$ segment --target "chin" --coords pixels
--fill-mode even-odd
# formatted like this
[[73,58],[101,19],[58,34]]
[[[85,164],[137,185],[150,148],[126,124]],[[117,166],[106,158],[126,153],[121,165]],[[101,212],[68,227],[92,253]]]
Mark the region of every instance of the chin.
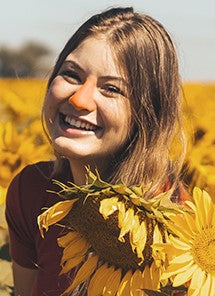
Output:
[[[102,162],[110,161],[110,160],[115,153],[116,155],[116,147],[110,147],[101,142],[97,143],[93,141],[94,145],[88,141],[82,141],[75,139],[69,139],[61,136],[54,139],[53,142],[54,149],[62,156],[63,156],[72,161],[73,159],[82,161],[86,163],[98,163],[98,165]],[[104,151],[104,147],[106,148]],[[105,143],[107,142],[106,140]]]
[[66,157],[66,158],[71,160],[74,159],[84,160],[91,159],[92,161],[92,155],[89,149],[88,148],[84,149],[83,150],[83,146],[79,145],[71,145],[71,142],[70,145],[69,145],[65,143],[60,143],[62,142],[58,140],[57,142],[57,140],[53,142],[54,149],[62,156]]

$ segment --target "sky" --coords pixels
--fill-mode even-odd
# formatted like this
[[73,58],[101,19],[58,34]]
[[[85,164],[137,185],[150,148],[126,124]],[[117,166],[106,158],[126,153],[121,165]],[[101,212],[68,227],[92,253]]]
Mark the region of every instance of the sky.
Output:
[[79,26],[92,15],[112,6],[133,6],[137,11],[149,14],[161,22],[170,34],[176,46],[179,58],[180,70],[183,81],[215,82],[215,0],[135,0],[131,1],[125,0],[60,0],[21,0],[17,1],[13,0],[0,0],[0,47],[5,44],[9,47],[18,48],[25,42],[31,40],[35,40],[43,43],[53,50],[53,63],[66,42]]

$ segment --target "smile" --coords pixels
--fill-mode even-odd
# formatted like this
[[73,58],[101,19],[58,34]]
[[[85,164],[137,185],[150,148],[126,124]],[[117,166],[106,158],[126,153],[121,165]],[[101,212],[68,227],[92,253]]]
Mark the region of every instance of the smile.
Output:
[[60,113],[60,121],[64,123],[67,127],[72,128],[88,131],[95,131],[102,128],[99,127],[99,126],[92,124],[83,120],[77,119],[71,116]]

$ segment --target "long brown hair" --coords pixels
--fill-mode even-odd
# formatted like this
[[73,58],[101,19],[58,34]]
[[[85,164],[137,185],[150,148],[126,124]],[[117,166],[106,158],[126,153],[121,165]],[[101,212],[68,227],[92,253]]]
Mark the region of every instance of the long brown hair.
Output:
[[[112,157],[112,163],[110,169],[109,181],[116,182],[121,179],[128,185],[151,182],[152,185],[145,198],[148,198],[160,190],[166,181],[171,181],[173,189],[177,186],[184,154],[185,144],[181,122],[181,101],[180,88],[181,84],[179,75],[176,51],[169,35],[162,25],[150,16],[134,12],[132,7],[125,8],[113,8],[93,16],[82,25],[69,40],[60,54],[52,73],[48,83],[48,89],[51,83],[58,73],[61,66],[66,57],[87,37],[102,35],[107,41],[111,49],[118,67],[128,82],[128,90],[132,111],[132,122],[131,131],[128,139],[124,146],[117,154]],[[179,139],[178,141],[181,145],[181,151],[174,160],[170,158],[170,148],[175,135]],[[56,163],[57,167],[61,166],[60,156]]]

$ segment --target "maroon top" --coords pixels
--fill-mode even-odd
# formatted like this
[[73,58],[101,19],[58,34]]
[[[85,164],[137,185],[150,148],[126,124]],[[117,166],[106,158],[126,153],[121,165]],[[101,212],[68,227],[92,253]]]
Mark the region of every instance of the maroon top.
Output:
[[[10,250],[12,259],[18,264],[24,267],[32,269],[38,269],[38,273],[32,295],[35,296],[41,295],[58,296],[70,285],[73,273],[61,276],[59,276],[60,269],[60,261],[62,253],[62,249],[57,246],[56,238],[66,233],[66,230],[61,227],[55,225],[50,227],[43,240],[40,234],[37,223],[37,216],[42,213],[43,209],[51,206],[62,199],[55,194],[45,191],[50,190],[59,191],[60,188],[52,183],[50,176],[53,168],[53,162],[40,162],[26,167],[13,179],[8,190],[6,205],[6,218],[9,226],[10,244]],[[65,182],[71,179],[70,170],[68,166],[65,172],[65,176],[56,176],[55,179]]]
[[[55,194],[45,191],[50,190],[59,191],[59,187],[53,184],[50,177],[53,169],[53,162],[41,162],[25,167],[14,179],[11,183],[8,190],[6,205],[6,217],[9,227],[11,256],[15,262],[24,267],[32,269],[38,269],[38,272],[32,295],[35,296],[43,295],[50,296],[59,296],[69,285],[74,277],[74,269],[65,275],[59,276],[60,269],[60,261],[62,254],[62,249],[58,247],[56,238],[66,233],[66,229],[55,225],[51,226],[46,234],[44,239],[41,237],[37,223],[37,217],[46,208],[50,207],[54,204],[62,199]],[[64,170],[65,174],[57,175],[54,178],[65,183],[67,181],[72,179],[69,166],[67,165]],[[188,195],[182,184],[180,184],[178,194],[179,202],[188,199]]]

